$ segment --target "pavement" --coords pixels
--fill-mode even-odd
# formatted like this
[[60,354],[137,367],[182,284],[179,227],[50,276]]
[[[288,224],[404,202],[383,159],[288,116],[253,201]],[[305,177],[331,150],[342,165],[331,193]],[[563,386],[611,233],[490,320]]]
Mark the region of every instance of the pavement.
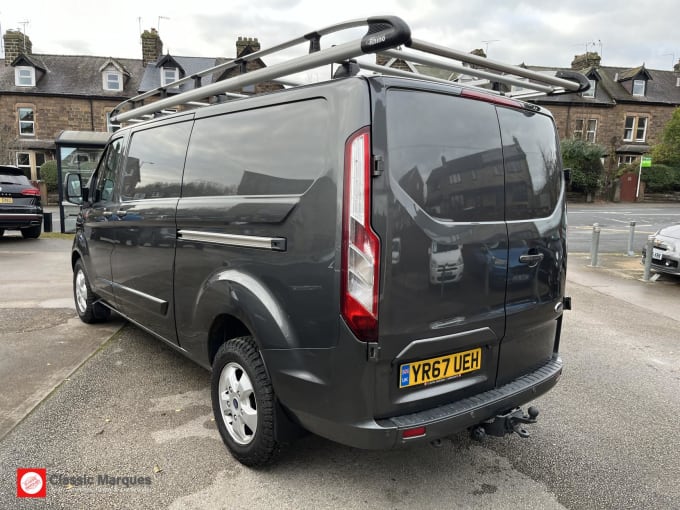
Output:
[[[28,508],[14,498],[15,466],[45,466],[51,474],[110,474],[143,476],[148,487],[74,487],[68,482],[51,482],[48,508],[217,508],[325,508],[404,507],[407,500],[422,508],[441,507],[441,501],[456,501],[464,508],[564,508],[609,508],[672,508],[678,490],[665,486],[673,475],[661,477],[640,463],[640,471],[626,471],[629,453],[634,460],[650,456],[664,473],[672,473],[676,449],[639,426],[627,427],[632,418],[643,424],[659,417],[648,415],[649,399],[639,409],[630,407],[626,398],[615,393],[624,381],[608,389],[611,402],[627,405],[608,417],[603,406],[597,408],[608,426],[594,420],[593,411],[580,397],[561,417],[559,409],[568,405],[567,393],[586,394],[593,389],[582,383],[615,354],[599,343],[610,334],[624,353],[662,344],[664,357],[651,350],[647,366],[626,369],[644,371],[636,385],[665,389],[654,397],[675,400],[674,385],[668,386],[668,371],[675,368],[675,333],[667,333],[664,340],[644,336],[654,334],[648,315],[667,332],[677,331],[680,278],[662,277],[654,282],[642,282],[643,268],[638,257],[601,253],[598,267],[591,267],[588,253],[569,253],[567,294],[575,294],[569,339],[565,338],[565,356],[570,356],[570,376],[542,400],[547,410],[529,448],[510,438],[483,447],[470,442],[463,433],[440,448],[361,454],[312,435],[287,451],[279,466],[258,472],[241,467],[226,454],[211,418],[208,373],[134,327],[121,329],[121,319],[99,326],[84,325],[77,318],[71,296],[70,239],[64,236],[26,240],[14,236],[0,238],[0,382],[3,391],[0,400],[0,464],[12,468],[0,474],[0,508]],[[674,419],[654,423],[653,429],[663,438],[674,438]],[[583,310],[601,310],[601,319],[593,323],[583,320]],[[606,458],[593,455],[599,442],[606,441]],[[651,485],[667,499],[650,499]],[[622,485],[618,491],[608,491],[609,478]],[[616,427],[616,418],[626,415],[626,427]],[[557,459],[546,469],[543,457],[552,455]],[[591,490],[595,479],[603,485],[600,491]],[[573,450],[583,443],[586,454]],[[553,487],[566,487],[564,495]],[[565,442],[566,433],[577,437]],[[643,387],[648,398],[653,390]]]
[[71,238],[41,238],[34,240],[23,240],[18,232],[7,232],[0,240],[0,389],[0,440],[10,431],[44,399],[76,370],[125,323],[119,319],[101,325],[91,326],[82,323],[77,317],[73,303],[70,258]]
[[[72,274],[69,256],[72,240],[66,236],[24,241],[18,233],[7,232],[0,240],[0,272],[2,284],[0,295],[0,385],[3,389],[0,399],[0,440],[10,431],[44,399],[84,363],[126,323],[118,317],[104,324],[94,326],[83,324],[76,315],[72,295]],[[639,256],[629,257],[622,254],[600,254],[597,268],[591,266],[589,254],[576,253],[569,254],[567,287],[567,295],[571,285],[577,284],[588,287],[605,296],[610,296],[675,320],[680,321],[680,279],[664,275],[652,282],[643,281],[644,270]]]

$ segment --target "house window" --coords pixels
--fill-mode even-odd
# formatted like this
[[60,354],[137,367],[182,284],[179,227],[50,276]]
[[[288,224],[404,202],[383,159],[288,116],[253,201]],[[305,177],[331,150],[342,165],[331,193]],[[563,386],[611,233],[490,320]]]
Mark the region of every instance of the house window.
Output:
[[161,86],[165,86],[179,79],[179,70],[176,68],[161,68]]
[[103,84],[104,90],[115,91],[119,91],[123,90],[123,85],[122,74],[119,72],[110,70],[103,73]]
[[586,140],[586,141],[594,143],[596,138],[597,124],[597,120],[595,119],[589,119],[587,123]]
[[574,133],[574,138],[577,139],[583,139],[583,132],[584,120],[582,119],[576,119],[575,122]]
[[632,92],[633,96],[644,96],[645,94],[646,82],[645,80],[633,80],[633,85]]
[[[579,139],[594,143],[596,138],[597,124],[597,119],[575,119],[573,135],[574,139]],[[584,129],[585,131],[585,137],[584,134]]]
[[647,117],[643,117],[627,116],[625,121],[624,134],[624,141],[631,141],[644,142],[646,138],[647,121]]
[[16,152],[16,166],[20,168],[29,179],[31,179],[31,172],[30,153],[26,152]]
[[593,98],[595,97],[596,85],[596,81],[592,79],[589,79],[590,87],[588,90],[582,93],[582,97]]
[[22,136],[35,136],[34,116],[34,112],[32,108],[24,107],[18,109],[19,123],[19,134]]
[[618,157],[618,165],[619,167],[623,165],[629,165],[635,162],[636,161],[636,157],[634,156],[626,155],[622,155]]
[[17,66],[15,69],[15,85],[21,87],[30,87],[35,86],[35,68],[28,66]]

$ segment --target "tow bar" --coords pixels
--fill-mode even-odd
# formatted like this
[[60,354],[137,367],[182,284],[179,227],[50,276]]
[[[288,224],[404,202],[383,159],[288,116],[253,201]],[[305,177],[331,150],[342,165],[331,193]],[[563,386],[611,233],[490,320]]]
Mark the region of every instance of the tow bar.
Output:
[[531,406],[528,410],[528,414],[524,414],[524,411],[520,408],[516,408],[506,412],[470,428],[471,437],[477,441],[481,441],[488,435],[501,437],[507,434],[516,433],[523,438],[528,438],[530,434],[521,426],[524,424],[531,424],[536,423],[539,412],[538,408]]

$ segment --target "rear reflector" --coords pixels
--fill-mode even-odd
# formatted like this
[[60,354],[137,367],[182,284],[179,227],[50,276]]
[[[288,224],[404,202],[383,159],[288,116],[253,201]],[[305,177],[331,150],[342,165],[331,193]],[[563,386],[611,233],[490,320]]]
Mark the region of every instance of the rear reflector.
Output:
[[403,430],[402,433],[402,438],[405,439],[417,437],[421,437],[426,435],[426,427],[422,426],[424,427],[418,427],[410,429]]
[[377,341],[379,264],[380,246],[379,239],[372,229],[370,223],[371,206],[370,135],[368,128],[363,128],[348,138],[345,149],[345,181],[343,203],[342,260],[341,264],[342,278],[341,312],[343,317],[357,338],[363,341]]
[[23,190],[22,189],[21,194],[27,196],[40,196],[40,190],[36,188],[27,188]]

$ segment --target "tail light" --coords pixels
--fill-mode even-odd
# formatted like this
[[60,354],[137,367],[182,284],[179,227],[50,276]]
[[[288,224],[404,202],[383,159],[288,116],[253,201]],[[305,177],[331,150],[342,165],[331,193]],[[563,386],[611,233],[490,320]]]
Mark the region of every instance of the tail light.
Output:
[[378,337],[378,294],[379,272],[380,240],[370,226],[371,204],[370,137],[369,128],[363,128],[352,135],[348,140],[345,147],[345,180],[343,204],[343,215],[341,276],[342,280],[341,311],[343,317],[358,339],[365,341],[376,341]]
[[30,188],[22,189],[21,194],[25,196],[40,196],[40,190],[36,188],[32,187]]

